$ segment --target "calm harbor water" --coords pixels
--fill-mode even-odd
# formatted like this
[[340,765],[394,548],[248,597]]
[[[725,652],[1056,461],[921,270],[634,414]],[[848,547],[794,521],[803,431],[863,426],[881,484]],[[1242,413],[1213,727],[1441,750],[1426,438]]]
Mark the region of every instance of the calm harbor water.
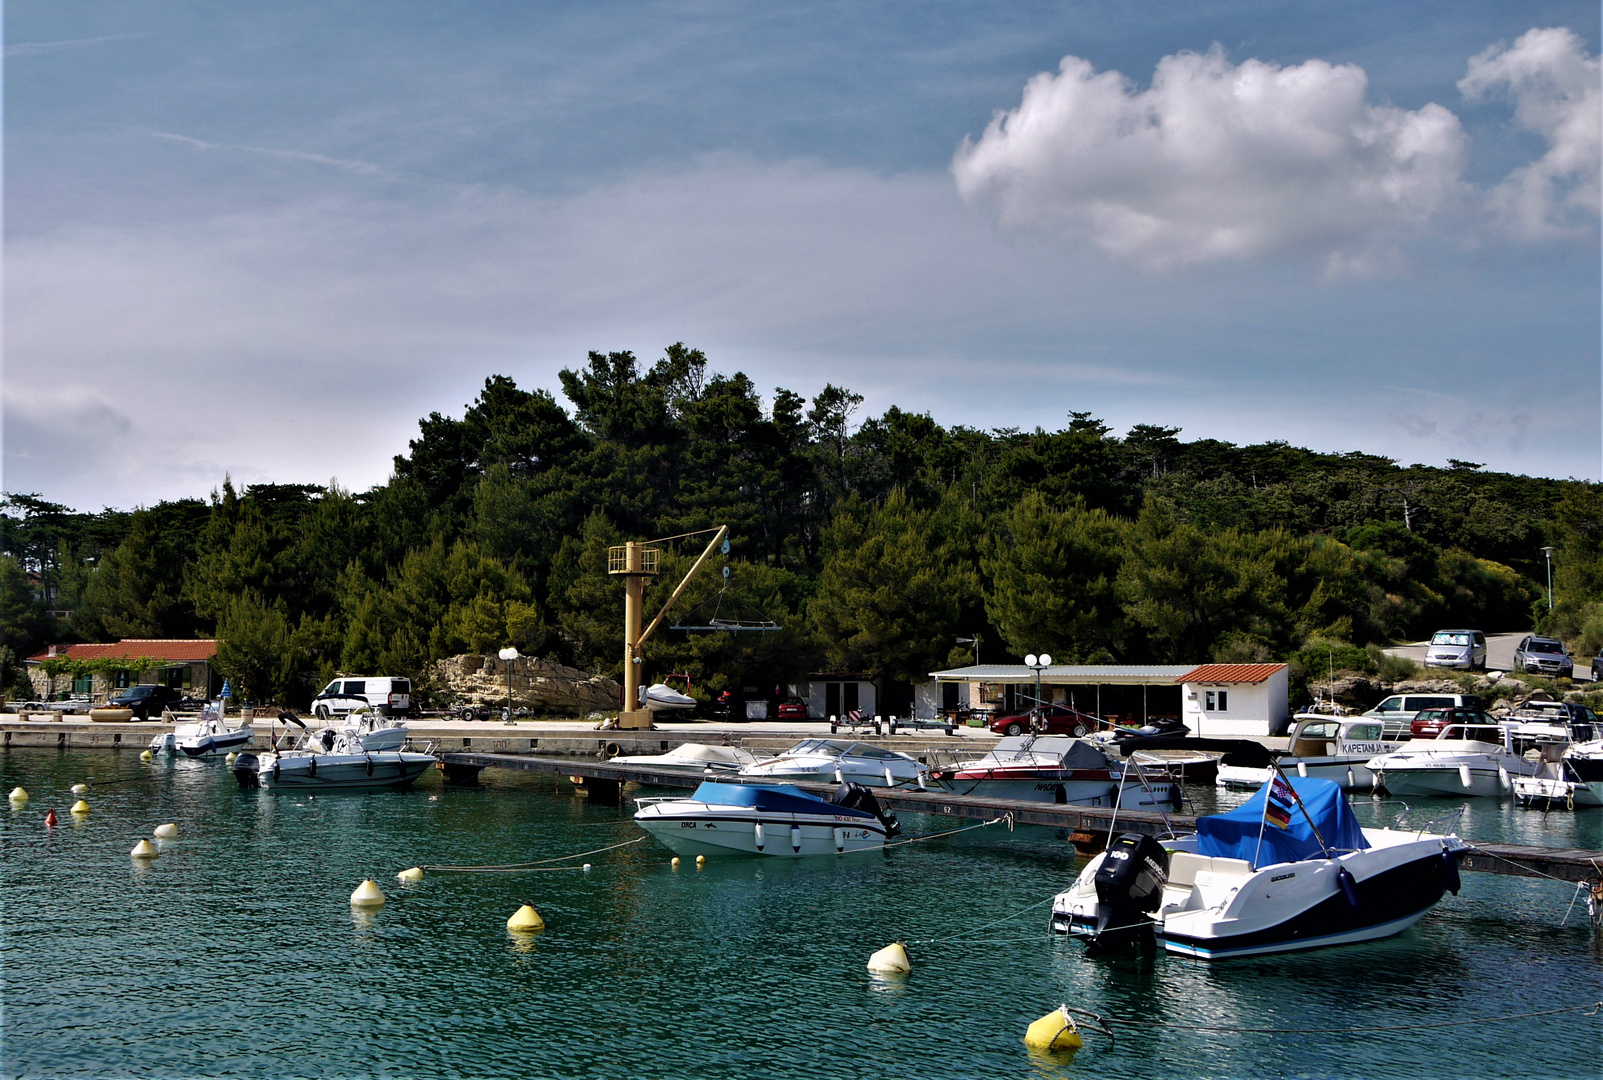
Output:
[[[1597,1077],[1603,1052],[1603,1018],[1567,1015],[1427,1031],[1420,1025],[1541,1010],[1603,999],[1603,951],[1579,902],[1561,929],[1574,887],[1474,873],[1415,930],[1385,943],[1212,965],[1175,957],[1088,959],[1078,943],[1048,938],[1044,903],[1075,875],[1073,851],[1056,830],[987,828],[873,855],[801,861],[733,860],[674,870],[653,840],[590,856],[593,870],[514,874],[430,874],[409,888],[393,876],[412,864],[502,864],[566,855],[636,838],[627,809],[590,806],[554,780],[491,771],[481,788],[444,788],[433,772],[412,792],[317,796],[240,792],[219,763],[139,762],[131,753],[19,751],[0,754],[0,787],[26,786],[33,801],[0,812],[4,1075],[8,1077],[920,1077]],[[1460,834],[1475,839],[1603,848],[1603,812],[1540,815],[1492,800],[1416,801],[1413,824],[1463,806]],[[1063,1002],[1120,1020],[1116,1042],[1091,1033],[1075,1058],[1033,1056],[1021,1043],[1026,1024]],[[915,970],[904,979],[878,980],[864,969],[869,953],[898,937],[909,941]],[[181,832],[148,867],[129,860],[129,848],[168,820]],[[508,934],[504,920],[526,899],[538,906],[549,927],[529,940]],[[377,879],[391,900],[373,915],[353,913],[348,895],[365,875]],[[145,777],[96,787],[83,822],[68,816],[73,782]],[[1402,806],[1355,799],[1365,823],[1395,820]],[[910,817],[910,835],[960,827],[963,821]],[[1198,1031],[1199,1027],[1299,1029],[1297,1035]],[[63,820],[49,831],[41,821],[52,805]]]

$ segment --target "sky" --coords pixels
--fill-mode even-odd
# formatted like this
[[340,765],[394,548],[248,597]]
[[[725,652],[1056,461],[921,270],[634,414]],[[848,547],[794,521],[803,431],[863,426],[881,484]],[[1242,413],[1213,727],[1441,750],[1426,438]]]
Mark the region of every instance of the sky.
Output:
[[1352,2],[683,3],[149,2],[14,0],[4,4],[4,393],[0,487],[92,510],[206,495],[224,481],[380,485],[428,412],[459,415],[492,373],[560,395],[557,374],[596,350],[633,350],[645,366],[678,340],[706,351],[713,368],[811,396],[829,382],[863,394],[862,418],[895,405],[955,426],[1057,429],[1087,410],[1120,433],[1141,422],[1182,428],[1182,439],[1270,440],[1438,466],[1454,458],[1530,475],[1603,479],[1599,11],[1596,2]]

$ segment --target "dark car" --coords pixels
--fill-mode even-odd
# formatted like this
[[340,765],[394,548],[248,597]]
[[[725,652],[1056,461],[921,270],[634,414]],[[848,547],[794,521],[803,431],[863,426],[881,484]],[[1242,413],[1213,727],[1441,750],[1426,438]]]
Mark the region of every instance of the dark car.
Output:
[[1023,713],[1001,716],[990,721],[988,728],[995,733],[1013,736],[1027,733],[1085,736],[1102,726],[1097,717],[1060,705],[1042,705]]
[[777,709],[777,718],[781,720],[806,720],[810,719],[807,702],[798,697],[790,697],[781,702]]
[[1516,671],[1566,678],[1573,678],[1573,662],[1560,640],[1536,636],[1529,636],[1522,639],[1516,648],[1514,656],[1514,667]]
[[133,709],[134,719],[147,720],[154,714],[159,715],[164,709],[177,708],[185,699],[178,689],[160,685],[139,685],[128,688],[108,702],[108,706]]
[[[1445,728],[1452,725],[1489,725],[1494,723],[1482,710],[1470,708],[1455,707],[1427,709],[1419,712],[1412,722],[1410,728],[1412,739],[1437,739]],[[1469,737],[1460,731],[1454,737]]]

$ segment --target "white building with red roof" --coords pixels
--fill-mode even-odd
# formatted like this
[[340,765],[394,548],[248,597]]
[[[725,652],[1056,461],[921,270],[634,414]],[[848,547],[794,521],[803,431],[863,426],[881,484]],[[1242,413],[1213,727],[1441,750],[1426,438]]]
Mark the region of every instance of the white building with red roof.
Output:
[[1180,677],[1182,720],[1197,737],[1263,737],[1280,733],[1289,721],[1288,665],[1281,663],[1247,663],[1243,664],[1205,664],[1192,669]]
[[[85,696],[101,700],[130,685],[138,683],[157,683],[183,690],[189,697],[208,698],[216,688],[213,661],[218,648],[216,639],[124,639],[113,643],[93,643],[52,646],[27,658],[25,662],[30,681],[40,700]],[[145,664],[143,668],[130,667],[117,673],[73,674],[69,672],[52,676],[46,672],[46,662],[54,658],[77,660],[124,660]]]

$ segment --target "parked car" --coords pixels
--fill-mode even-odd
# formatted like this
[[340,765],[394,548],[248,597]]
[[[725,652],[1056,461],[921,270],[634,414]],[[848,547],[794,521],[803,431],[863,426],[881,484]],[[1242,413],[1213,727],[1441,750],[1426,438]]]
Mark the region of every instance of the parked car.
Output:
[[1439,737],[1443,729],[1450,725],[1487,725],[1495,723],[1479,708],[1454,707],[1427,709],[1417,714],[1411,723],[1411,737],[1417,739],[1434,739]]
[[784,700],[778,705],[777,716],[779,720],[810,720],[807,703],[799,697],[791,697]]
[[1000,734],[1014,736],[1030,732],[1045,734],[1083,736],[1099,729],[1102,725],[1096,717],[1061,705],[1041,705],[1022,713],[1006,715],[992,719],[988,725],[990,731]]
[[108,706],[132,709],[136,720],[149,720],[152,714],[158,715],[165,709],[176,708],[185,700],[181,690],[162,685],[145,684],[130,687],[108,701]]
[[1474,630],[1439,630],[1433,635],[1427,648],[1424,662],[1426,666],[1457,668],[1467,670],[1485,670],[1487,663],[1487,647],[1484,633]]
[[1594,682],[1603,681],[1603,654],[1594,658],[1591,665],[1591,676]]
[[1573,678],[1573,659],[1565,650],[1562,642],[1556,639],[1536,636],[1527,636],[1517,645],[1514,656],[1514,667],[1516,671],[1565,678]]
[[386,716],[410,713],[412,707],[410,680],[405,678],[354,676],[332,680],[311,702],[311,711],[321,720],[325,721],[331,716],[343,715],[360,708],[370,708]]
[[1394,735],[1409,730],[1411,723],[1422,710],[1432,709],[1470,708],[1480,710],[1484,705],[1478,695],[1464,694],[1397,694],[1385,699],[1364,715],[1384,721],[1386,733]]

